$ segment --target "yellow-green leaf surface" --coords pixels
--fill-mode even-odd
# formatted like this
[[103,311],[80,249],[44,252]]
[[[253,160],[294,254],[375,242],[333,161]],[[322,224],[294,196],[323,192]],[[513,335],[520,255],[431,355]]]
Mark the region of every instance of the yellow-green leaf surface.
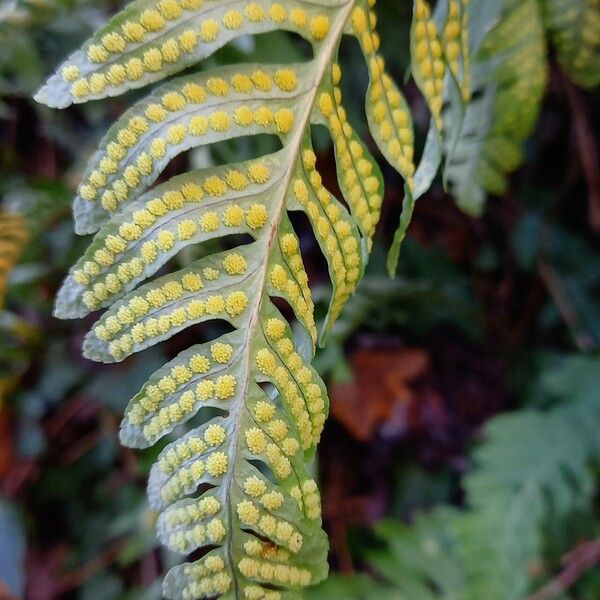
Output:
[[478,93],[467,103],[459,129],[447,142],[452,148],[447,148],[444,178],[450,191],[464,210],[475,215],[481,214],[487,192],[502,194],[507,186],[507,174],[521,164],[522,144],[529,135],[536,121],[547,80],[546,48],[539,0],[504,0],[490,10],[488,16],[483,10],[472,20],[470,38],[482,41],[472,62],[472,89]]
[[[142,448],[167,438],[149,479],[149,498],[159,513],[158,534],[165,546],[194,559],[173,568],[165,579],[165,596],[182,600],[219,597],[257,599],[299,598],[300,590],[326,577],[328,544],[321,526],[320,497],[310,469],[328,410],[326,389],[311,363],[318,335],[312,298],[298,240],[287,213],[304,211],[328,264],[333,293],[322,333],[329,330],[362,276],[381,209],[384,190],[380,169],[348,121],[340,88],[342,72],[336,58],[343,33],[358,36],[367,60],[372,82],[367,93],[367,116],[374,138],[385,156],[413,187],[413,126],[404,98],[384,70],[372,4],[359,0],[268,1],[140,0],[132,2],[61,66],[36,97],[54,108],[111,96],[152,83],[192,66],[238,36],[282,29],[302,35],[312,46],[313,58],[302,64],[242,64],[172,78],[126,111],[103,139],[85,171],[73,206],[77,233],[96,234],[87,251],[70,272],[58,295],[55,312],[61,318],[81,317],[106,308],[83,342],[86,357],[108,363],[122,360],[199,323],[215,319],[228,324],[230,331],[208,342],[191,346],[153,375],[128,406],[120,433],[124,445]],[[189,149],[237,137],[266,133],[279,138],[281,150],[241,162],[192,171],[151,187],[173,157]],[[342,199],[335,198],[323,184],[311,143],[311,125],[326,125],[334,143]],[[225,237],[236,247],[215,253],[204,247],[203,257],[169,273],[163,267],[184,248]],[[291,317],[300,324],[292,332]]]
[[575,83],[584,87],[594,87],[600,83],[600,2],[596,0],[544,0],[546,23],[558,52],[558,58],[566,73]]

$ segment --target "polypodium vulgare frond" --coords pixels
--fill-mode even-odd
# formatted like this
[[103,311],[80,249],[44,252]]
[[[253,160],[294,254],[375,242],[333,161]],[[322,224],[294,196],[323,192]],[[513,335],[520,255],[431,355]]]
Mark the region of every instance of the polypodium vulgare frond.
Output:
[[[70,272],[59,293],[55,313],[62,318],[80,317],[102,308],[108,309],[85,339],[84,354],[95,361],[115,362],[168,338],[191,325],[214,319],[226,320],[233,330],[216,339],[191,347],[155,373],[127,407],[121,434],[123,444],[143,448],[171,435],[150,475],[149,498],[160,514],[157,531],[165,546],[186,555],[205,547],[202,557],[171,569],[164,584],[169,598],[293,598],[303,588],[326,577],[327,540],[321,528],[319,492],[308,470],[328,411],[327,390],[310,364],[317,338],[312,299],[298,241],[287,212],[304,211],[329,265],[333,291],[324,331],[330,328],[362,276],[384,195],[379,168],[348,122],[340,88],[341,69],[336,59],[342,33],[358,36],[372,79],[367,98],[368,121],[378,146],[411,187],[414,173],[412,123],[403,97],[385,71],[372,5],[363,0],[268,1],[138,0],[129,4],[63,65],[36,97],[54,108],[111,96],[155,82],[194,64],[238,36],[282,29],[300,34],[312,44],[313,58],[302,64],[242,64],[173,79],[130,108],[107,134],[85,172],[73,207],[77,233],[97,233],[87,252]],[[170,160],[188,148],[263,132],[279,137],[281,150],[243,162],[192,171],[149,189]],[[344,205],[324,187],[311,144],[312,124],[325,124],[333,138]],[[146,281],[185,247],[232,234],[246,234],[252,242],[195,261],[178,271]],[[272,298],[284,298],[301,326],[296,335]]]

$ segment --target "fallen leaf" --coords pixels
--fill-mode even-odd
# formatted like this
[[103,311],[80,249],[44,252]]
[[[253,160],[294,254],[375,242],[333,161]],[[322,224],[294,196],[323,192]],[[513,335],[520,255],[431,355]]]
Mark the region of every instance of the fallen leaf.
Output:
[[332,398],[332,414],[358,441],[365,442],[373,438],[380,428],[385,423],[394,415],[411,406],[416,396],[409,384],[424,375],[429,367],[429,357],[423,349],[381,350],[360,349],[352,356],[350,363],[354,378],[351,382],[334,386],[331,392]]

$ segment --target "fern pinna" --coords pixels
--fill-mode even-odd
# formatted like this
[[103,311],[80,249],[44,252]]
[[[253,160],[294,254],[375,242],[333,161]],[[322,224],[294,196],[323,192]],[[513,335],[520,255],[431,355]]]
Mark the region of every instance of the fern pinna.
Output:
[[[114,95],[155,82],[197,62],[239,35],[283,29],[300,34],[312,44],[313,59],[303,64],[228,66],[171,80],[127,111],[107,134],[85,173],[73,205],[77,233],[97,233],[87,252],[71,271],[58,294],[55,315],[66,319],[108,308],[84,340],[84,355],[96,361],[115,362],[168,338],[191,325],[214,319],[229,321],[234,330],[210,342],[191,347],[155,373],[128,405],[120,434],[124,444],[143,449],[176,431],[151,471],[149,486],[150,503],[160,512],[157,532],[166,546],[182,554],[207,549],[200,559],[174,567],[165,579],[165,595],[183,599],[221,596],[253,599],[297,598],[298,590],[327,576],[327,541],[321,525],[319,492],[308,471],[328,410],[326,389],[310,363],[317,338],[312,299],[298,241],[287,211],[305,211],[328,263],[334,289],[324,331],[330,328],[361,277],[382,203],[383,183],[378,166],[347,120],[339,86],[342,71],[335,60],[342,33],[358,36],[372,78],[367,99],[371,133],[385,155],[412,186],[413,164],[413,126],[403,98],[384,69],[372,6],[363,0],[264,1],[138,0],[131,3],[66,62],[38,94],[37,99],[55,108]],[[259,133],[278,135],[282,150],[244,162],[188,172],[146,191],[174,156],[192,147]],[[194,261],[185,268],[140,285],[186,246],[233,234],[249,234],[253,242]],[[325,124],[334,142],[340,188],[349,210],[323,186],[311,145],[311,124]],[[284,298],[301,326],[296,334],[271,299]]]

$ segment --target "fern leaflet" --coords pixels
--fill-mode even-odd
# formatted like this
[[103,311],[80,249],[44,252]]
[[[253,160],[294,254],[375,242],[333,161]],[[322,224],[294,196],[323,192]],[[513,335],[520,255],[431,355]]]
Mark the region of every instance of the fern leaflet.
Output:
[[545,13],[546,23],[558,52],[558,58],[565,71],[578,85],[590,88],[600,84],[600,3],[596,0],[545,0]]

